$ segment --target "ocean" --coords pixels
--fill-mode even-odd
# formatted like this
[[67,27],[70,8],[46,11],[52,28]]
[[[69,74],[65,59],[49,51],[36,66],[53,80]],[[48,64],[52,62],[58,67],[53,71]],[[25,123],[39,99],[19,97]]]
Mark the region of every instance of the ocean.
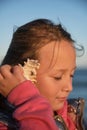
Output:
[[85,105],[84,112],[84,116],[87,120],[87,68],[81,69],[83,68],[80,68],[76,70],[73,81],[73,90],[70,95],[69,97],[72,98],[76,98],[81,97],[85,99]]

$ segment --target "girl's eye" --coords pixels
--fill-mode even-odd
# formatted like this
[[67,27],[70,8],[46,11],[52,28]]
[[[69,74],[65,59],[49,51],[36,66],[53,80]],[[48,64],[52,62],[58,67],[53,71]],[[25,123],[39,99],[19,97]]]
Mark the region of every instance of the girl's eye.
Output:
[[70,75],[71,78],[75,77],[73,76],[75,75]]
[[54,77],[55,80],[61,80],[63,78],[61,77]]

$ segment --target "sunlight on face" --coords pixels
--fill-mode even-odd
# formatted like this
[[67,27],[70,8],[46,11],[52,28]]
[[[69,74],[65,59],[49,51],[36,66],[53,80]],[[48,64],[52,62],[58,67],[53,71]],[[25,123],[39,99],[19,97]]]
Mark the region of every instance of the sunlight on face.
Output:
[[53,109],[54,110],[58,110],[63,107],[64,103],[67,98],[69,94],[72,90],[72,77],[73,77],[76,66],[76,56],[74,47],[72,47],[72,43],[67,42],[62,40],[59,44],[59,42],[53,42],[46,45],[40,49],[39,57],[40,61],[40,68],[37,72],[37,82],[36,86],[37,86],[40,92],[43,96],[47,98],[47,99],[50,103]]

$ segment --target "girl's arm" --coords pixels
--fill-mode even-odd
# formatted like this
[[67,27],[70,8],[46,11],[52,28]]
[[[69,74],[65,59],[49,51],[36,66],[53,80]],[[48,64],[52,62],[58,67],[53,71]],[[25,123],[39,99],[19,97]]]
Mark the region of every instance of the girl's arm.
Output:
[[10,103],[16,107],[15,111],[13,113],[13,117],[17,120],[19,121],[20,126],[20,130],[39,130],[43,129],[48,130],[58,130],[58,129],[53,118],[53,113],[51,107],[45,98],[42,97],[38,91],[36,87],[31,81],[27,80],[23,77],[23,73],[18,66],[17,66],[12,69],[10,66],[6,65],[0,69],[0,90],[1,94],[2,94],[6,97]]

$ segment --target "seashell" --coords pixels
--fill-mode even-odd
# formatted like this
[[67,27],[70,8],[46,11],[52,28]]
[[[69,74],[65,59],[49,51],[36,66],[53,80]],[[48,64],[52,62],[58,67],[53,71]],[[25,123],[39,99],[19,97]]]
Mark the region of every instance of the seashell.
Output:
[[37,61],[39,60],[34,60],[30,59],[32,60],[28,59],[26,60],[28,61],[24,62],[24,66],[23,66],[20,64],[19,64],[21,68],[22,68],[24,73],[24,77],[28,80],[32,81],[34,83],[38,81],[36,81],[37,69],[39,69],[40,65],[41,64]]

